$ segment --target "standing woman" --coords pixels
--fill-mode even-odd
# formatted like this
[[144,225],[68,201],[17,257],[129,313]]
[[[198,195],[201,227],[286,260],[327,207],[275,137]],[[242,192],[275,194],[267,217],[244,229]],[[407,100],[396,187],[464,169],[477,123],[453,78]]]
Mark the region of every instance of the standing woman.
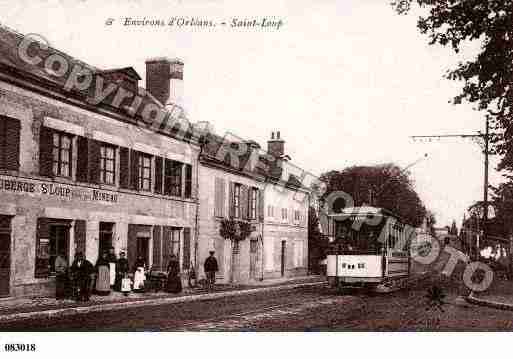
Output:
[[146,279],[145,272],[145,268],[146,264],[142,256],[138,256],[134,266],[134,273],[133,288],[134,292],[140,291],[144,291],[144,283]]
[[96,264],[96,273],[97,271],[96,285],[95,289],[97,294],[104,296],[110,294],[110,267],[108,259],[108,253],[104,252],[98,260]]
[[129,263],[125,256],[125,252],[123,251],[121,252],[120,253],[120,258],[117,263],[116,268],[115,289],[117,291],[121,291],[122,285],[122,280],[128,276],[129,270]]
[[109,267],[110,273],[109,272],[110,281],[110,285],[111,289],[114,289],[116,277],[116,272],[117,260],[114,247],[109,248],[109,253],[107,258],[109,263]]
[[180,268],[179,261],[176,255],[172,254],[169,261],[167,269],[167,275],[168,273],[166,291],[172,293],[180,293],[182,290],[182,286],[180,276]]

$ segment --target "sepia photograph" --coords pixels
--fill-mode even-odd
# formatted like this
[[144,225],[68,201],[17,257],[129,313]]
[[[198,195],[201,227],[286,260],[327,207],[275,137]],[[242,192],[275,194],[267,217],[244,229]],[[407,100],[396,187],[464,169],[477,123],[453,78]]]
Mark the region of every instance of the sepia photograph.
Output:
[[355,333],[400,332],[399,342],[414,332],[511,332],[513,323],[513,4],[506,0],[345,0],[250,2],[214,0],[127,1],[115,0],[1,0],[0,5],[0,331],[14,340],[0,336],[0,352],[38,352],[37,339],[49,333],[90,335],[94,332],[124,333],[126,344],[135,332],[174,333],[176,341],[183,333],[229,332],[235,337],[242,333],[346,333],[345,346]]

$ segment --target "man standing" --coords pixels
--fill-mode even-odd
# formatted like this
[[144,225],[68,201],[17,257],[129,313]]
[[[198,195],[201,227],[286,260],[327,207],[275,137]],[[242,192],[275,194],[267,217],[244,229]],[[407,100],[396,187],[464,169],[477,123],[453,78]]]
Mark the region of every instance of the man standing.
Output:
[[216,273],[219,269],[218,268],[218,264],[216,259],[214,256],[215,251],[210,251],[210,256],[205,260],[204,267],[204,271],[206,275],[207,281],[207,287],[209,291],[213,291],[214,289],[215,279]]
[[79,291],[77,300],[87,301],[89,300],[90,292],[91,274],[95,271],[93,266],[84,256],[82,252],[77,253],[74,261],[71,267],[71,271],[77,287]]

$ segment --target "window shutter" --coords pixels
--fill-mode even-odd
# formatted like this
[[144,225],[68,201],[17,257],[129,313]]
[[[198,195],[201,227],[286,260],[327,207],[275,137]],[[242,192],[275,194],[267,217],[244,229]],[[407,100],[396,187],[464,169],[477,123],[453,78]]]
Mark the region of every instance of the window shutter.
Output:
[[241,200],[241,205],[240,203],[241,209],[240,207],[241,213],[241,218],[244,219],[248,219],[249,215],[249,192],[250,188],[246,185],[242,185],[241,188],[241,196],[240,194]]
[[77,139],[77,181],[84,182],[88,182],[88,139],[84,137],[80,136]]
[[157,156],[156,158],[155,156],[155,193],[160,194],[162,194],[163,176],[163,169],[164,159],[161,157]]
[[127,259],[129,263],[129,270],[132,271],[135,264],[137,253],[137,235],[138,225],[133,224],[129,224],[128,227],[127,253]]
[[234,183],[230,181],[229,184],[229,215],[232,219],[235,215],[234,200]]
[[167,270],[167,264],[170,258],[172,242],[172,227],[165,226],[163,227],[162,248],[162,257],[163,263],[165,263]]
[[192,196],[192,166],[189,164],[185,164],[185,185],[184,194],[185,198],[191,198]]
[[53,177],[53,134],[52,130],[46,127],[41,126],[40,131],[40,151],[39,155],[40,175],[48,177]]
[[90,139],[89,142],[89,179],[91,183],[100,183],[101,155],[101,143],[95,140]]
[[162,260],[162,227],[160,226],[154,226],[153,229],[153,269],[156,270],[162,270],[163,265]]
[[183,233],[183,263],[182,267],[184,271],[190,269],[191,253],[191,229],[189,228],[184,228]]
[[43,278],[48,277],[49,273],[49,220],[46,218],[38,218],[37,223],[36,249],[35,264],[35,278]]
[[20,137],[20,120],[10,119],[3,118],[4,128],[4,134],[5,144],[2,149],[4,153],[3,160],[4,158],[3,167],[1,161],[0,166],[6,169],[15,171],[19,170]]
[[225,188],[224,179],[222,178],[215,178],[215,198],[214,215],[217,217],[224,217],[224,204]]
[[75,246],[75,255],[80,252],[84,254],[85,257],[86,251],[86,221],[84,220],[75,220],[74,230]]
[[165,175],[164,176],[164,195],[171,195],[171,186],[172,188],[171,177],[172,171],[173,161],[166,158],[164,162],[164,167],[165,165],[164,171]]
[[263,190],[259,188],[257,197],[258,205],[257,203],[258,217],[259,221],[262,222],[264,221],[264,201]]
[[139,154],[136,150],[131,150],[130,153],[130,188],[136,190],[140,189],[139,188]]

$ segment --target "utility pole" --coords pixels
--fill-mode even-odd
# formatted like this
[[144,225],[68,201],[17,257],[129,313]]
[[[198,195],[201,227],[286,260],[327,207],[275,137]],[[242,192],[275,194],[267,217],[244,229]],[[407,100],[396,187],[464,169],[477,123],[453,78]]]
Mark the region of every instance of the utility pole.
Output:
[[[420,139],[420,140],[425,139],[429,140],[433,139],[452,138],[482,138],[484,141],[484,176],[483,199],[483,218],[482,235],[482,239],[485,240],[487,235],[488,207],[488,193],[489,181],[488,177],[489,157],[489,140],[491,135],[489,132],[489,115],[486,115],[486,119],[485,134],[479,132],[475,134],[458,134],[436,135],[412,136],[410,137],[415,140]],[[475,253],[478,258],[479,255],[479,242],[477,239],[476,244]]]

